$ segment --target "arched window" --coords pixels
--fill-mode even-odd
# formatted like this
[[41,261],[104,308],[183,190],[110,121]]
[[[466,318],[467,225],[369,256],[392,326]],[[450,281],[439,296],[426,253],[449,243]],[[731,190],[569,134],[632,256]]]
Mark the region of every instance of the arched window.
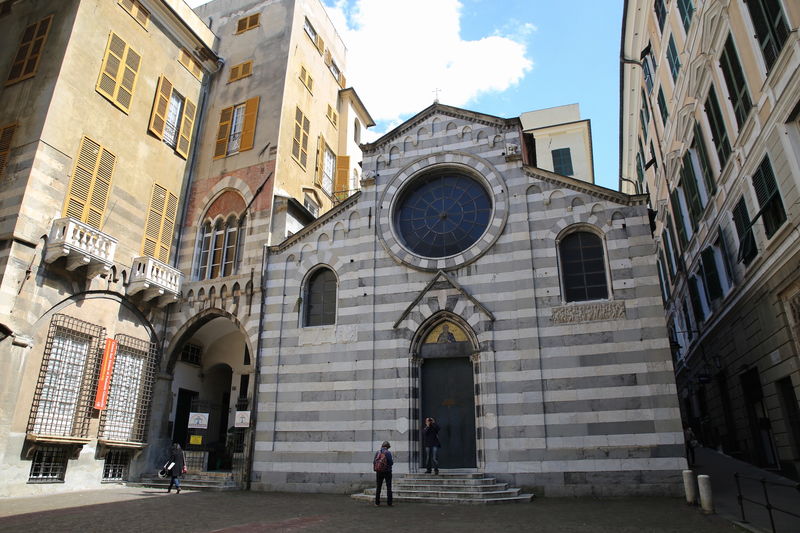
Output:
[[304,314],[304,326],[314,326],[335,324],[337,297],[337,281],[334,272],[328,268],[320,268],[310,276],[305,293]]
[[244,219],[239,219],[236,215],[232,215],[225,221],[219,220],[212,226],[211,221],[206,221],[202,226],[198,236],[197,275],[197,280],[209,279],[236,274],[241,255],[244,225]]
[[608,291],[602,239],[595,234],[587,232],[575,232],[564,237],[559,246],[565,302],[604,299],[608,297]]

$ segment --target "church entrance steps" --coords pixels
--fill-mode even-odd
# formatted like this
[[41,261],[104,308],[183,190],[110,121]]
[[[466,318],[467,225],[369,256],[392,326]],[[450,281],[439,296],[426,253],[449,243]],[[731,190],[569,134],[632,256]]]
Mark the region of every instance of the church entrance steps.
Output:
[[[399,502],[432,503],[486,504],[507,503],[520,503],[529,502],[534,498],[534,494],[521,494],[520,488],[509,488],[507,483],[499,483],[493,478],[475,472],[441,471],[440,475],[420,473],[394,475],[393,483],[393,500]],[[361,493],[355,494],[351,497],[359,501],[374,502],[376,488],[370,488]]]
[[[236,482],[232,473],[228,472],[198,472],[196,473],[188,473],[181,477],[181,488],[184,489],[214,491],[241,490],[240,485]],[[168,489],[170,478],[159,478],[158,476],[150,475],[148,476],[142,476],[139,481],[126,483],[129,486],[138,486]]]

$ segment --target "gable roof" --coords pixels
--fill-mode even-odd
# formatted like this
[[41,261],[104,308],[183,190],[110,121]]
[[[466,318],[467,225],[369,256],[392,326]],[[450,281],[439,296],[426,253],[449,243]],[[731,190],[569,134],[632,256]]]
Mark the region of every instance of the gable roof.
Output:
[[361,145],[364,154],[374,152],[383,144],[390,142],[408,132],[433,115],[439,114],[476,123],[504,127],[515,127],[521,130],[521,123],[518,117],[508,119],[434,102],[434,103],[371,143],[366,143]]
[[578,179],[571,177],[565,176],[540,168],[528,165],[523,165],[522,170],[531,177],[569,189],[623,205],[645,205],[650,197],[646,194],[630,195],[608,188]]

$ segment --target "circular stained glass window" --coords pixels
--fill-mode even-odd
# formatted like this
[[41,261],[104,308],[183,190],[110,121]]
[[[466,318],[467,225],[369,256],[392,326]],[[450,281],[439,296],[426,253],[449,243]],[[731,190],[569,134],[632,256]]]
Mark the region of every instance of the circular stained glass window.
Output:
[[450,173],[440,173],[413,181],[403,192],[395,207],[394,222],[397,233],[405,247],[417,255],[432,258],[444,258],[462,252],[477,242],[487,229],[492,215],[492,202],[484,186],[474,179],[462,174]]

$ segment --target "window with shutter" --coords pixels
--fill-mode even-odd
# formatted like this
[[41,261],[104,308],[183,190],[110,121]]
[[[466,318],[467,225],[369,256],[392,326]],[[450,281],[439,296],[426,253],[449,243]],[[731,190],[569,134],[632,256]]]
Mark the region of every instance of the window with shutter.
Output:
[[100,229],[102,224],[111,184],[116,157],[97,143],[87,137],[83,137],[70,184],[64,210],[64,216],[75,218],[96,228]]
[[336,110],[330,105],[328,103],[327,108],[326,115],[328,119],[333,125],[333,126],[337,126],[338,122],[338,114]]
[[187,98],[184,102],[183,111],[180,121],[180,129],[178,135],[178,139],[175,148],[176,152],[187,159],[191,144],[196,112],[197,111],[196,104]]
[[255,28],[259,26],[260,18],[260,13],[256,13],[242,18],[237,21],[237,29],[236,34],[240,34]]
[[334,188],[334,196],[337,201],[341,201],[347,198],[350,193],[350,156],[336,156],[336,174]]
[[229,78],[228,83],[233,82],[248,77],[252,74],[252,60],[245,62],[232,66],[230,70]]
[[697,276],[692,276],[689,280],[688,285],[689,293],[692,309],[696,322],[698,325],[706,319],[705,311],[701,300],[699,282]]
[[694,136],[691,147],[696,152],[702,176],[709,196],[712,196],[716,191],[716,185],[712,174],[704,139],[699,124],[695,123],[694,128]]
[[757,254],[755,240],[752,231],[752,225],[744,198],[741,198],[733,210],[733,219],[739,241],[738,261],[743,261],[747,266]]
[[683,157],[683,164],[681,168],[681,178],[679,186],[684,191],[691,221],[693,231],[697,230],[698,223],[703,214],[703,207],[699,191],[696,177],[690,152],[688,150]]
[[146,225],[142,253],[147,256],[152,257],[164,263],[168,262],[169,258],[177,211],[177,196],[158,184],[154,184]]
[[149,21],[150,15],[149,11],[137,0],[119,0],[118,4],[127,12],[144,28],[146,28]]
[[767,71],[771,70],[788,38],[789,29],[781,7],[779,0],[748,0],[746,4],[755,28],[756,36],[766,64]]
[[218,159],[224,157],[228,154],[228,144],[231,128],[231,123],[233,116],[234,106],[230,106],[222,109],[221,111],[213,159]]
[[308,91],[313,93],[313,78],[305,67],[301,65],[300,76],[300,80],[308,90]]
[[685,249],[688,243],[687,233],[684,221],[679,195],[679,190],[677,188],[670,193],[673,217],[674,217],[680,243],[682,248]]
[[326,145],[324,145],[323,154],[322,179],[321,187],[330,196],[332,196],[336,169],[336,154]]
[[733,107],[737,123],[740,129],[747,117],[752,106],[745,78],[732,37],[729,33],[726,41],[719,61],[729,94],[729,98]]
[[310,126],[310,121],[303,113],[298,106],[295,114],[292,151],[292,157],[305,169],[307,165],[307,158],[308,141]]
[[244,105],[243,122],[239,152],[247,151],[252,149],[254,145],[254,138],[260,97],[254,97],[247,100]]
[[97,92],[109,99],[112,103],[126,113],[129,111],[141,61],[141,56],[131,48],[119,36],[112,32],[109,38],[96,88]]
[[714,143],[721,168],[724,168],[727,161],[731,153],[731,148],[723,118],[715,90],[713,84],[709,90],[705,105],[705,111],[708,118],[711,130],[713,143]]
[[662,122],[662,126],[666,127],[667,121],[669,114],[667,105],[663,91],[663,87],[660,87],[658,92],[657,101]]
[[0,178],[2,178],[10,157],[13,136],[17,128],[17,123],[12,124],[1,127],[0,130]]
[[155,136],[176,151],[181,157],[186,158],[190,147],[196,111],[196,105],[191,101],[186,99],[175,90],[173,84],[163,75],[159,80],[148,130]]
[[[252,149],[254,144],[254,138],[260,97],[254,97],[241,104],[224,108],[221,112],[215,147],[214,159],[217,159]],[[193,103],[191,109],[195,112],[195,107]]]
[[20,44],[14,57],[6,84],[9,85],[32,77],[36,74],[43,50],[52,24],[53,17],[52,15],[26,27],[23,32]]
[[710,300],[720,298],[723,294],[715,252],[712,247],[706,247],[701,254],[703,276],[705,281],[705,286]]
[[200,64],[192,55],[189,51],[185,49],[181,49],[179,53],[179,63],[187,69],[196,79],[201,80],[203,73],[202,68]]
[[780,194],[769,158],[765,156],[752,178],[753,185],[760,208],[760,214],[763,220],[764,225],[767,238],[771,238],[777,230],[786,220],[786,215]]
[[668,42],[667,57],[669,66],[673,81],[676,81],[681,65],[674,40],[671,34]]

